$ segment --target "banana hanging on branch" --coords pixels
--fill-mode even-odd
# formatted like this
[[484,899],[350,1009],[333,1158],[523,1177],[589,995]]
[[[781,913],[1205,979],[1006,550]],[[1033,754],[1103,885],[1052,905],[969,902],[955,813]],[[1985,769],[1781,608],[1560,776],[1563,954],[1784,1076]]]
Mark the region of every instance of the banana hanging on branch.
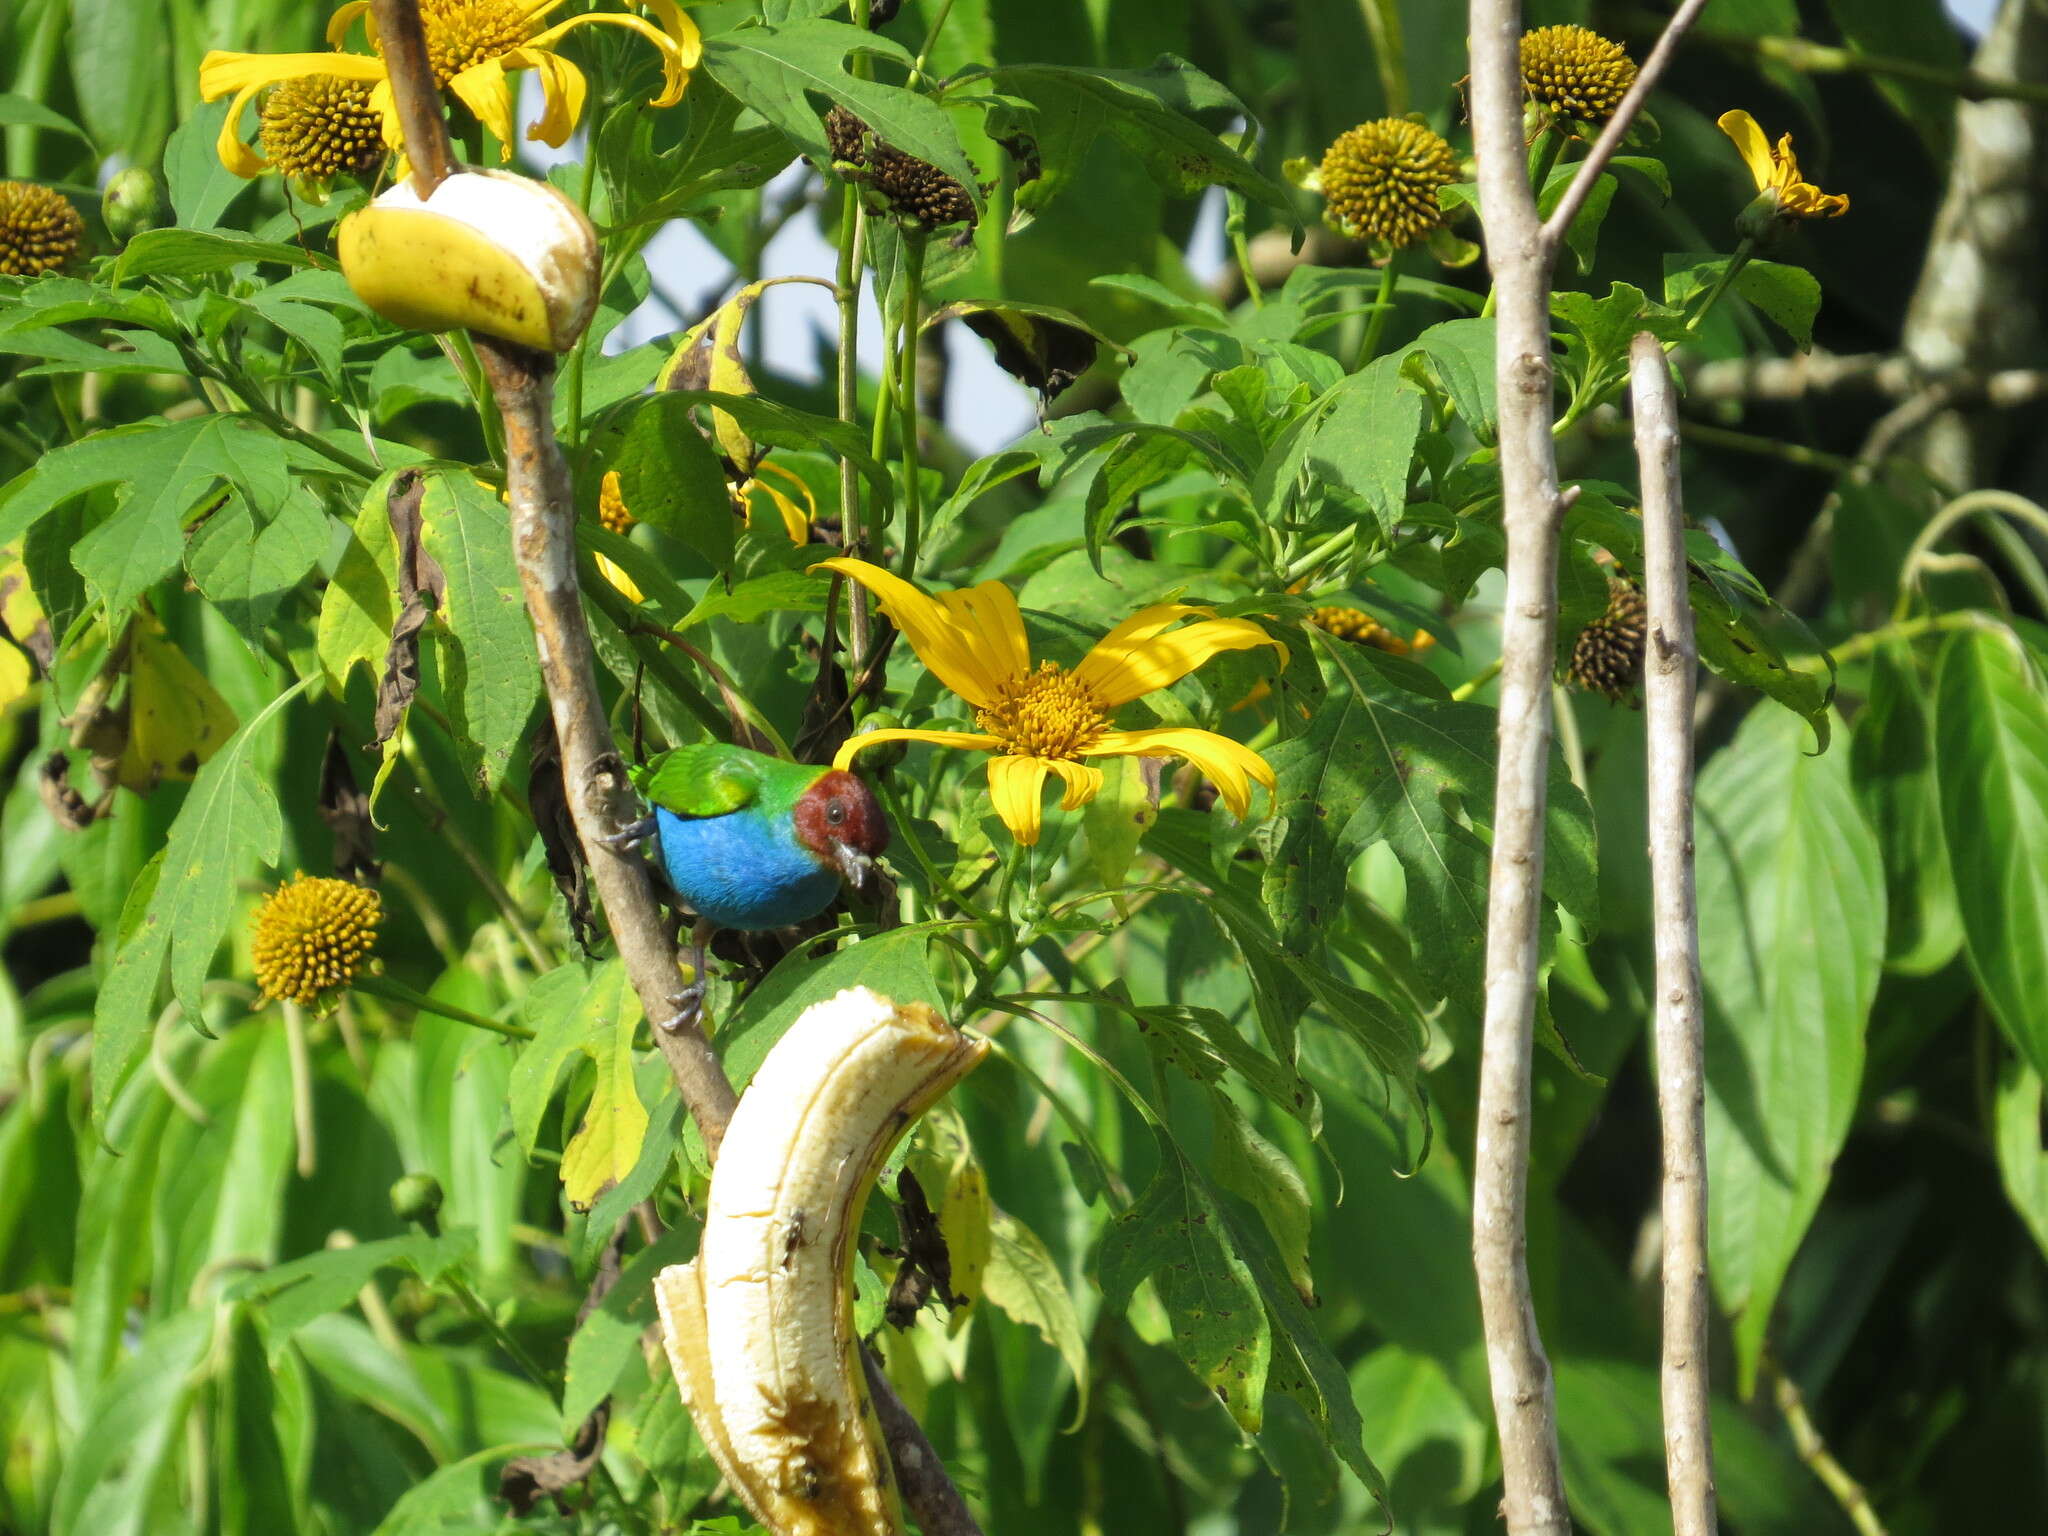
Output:
[[658,1275],[655,1291],[665,1342],[685,1402],[722,1472],[755,1516],[779,1536],[898,1536],[903,1527],[888,1462],[863,1379],[852,1315],[850,1268],[862,1209],[887,1153],[922,1112],[981,1061],[988,1043],[966,1037],[923,1004],[900,1005],[858,986],[808,1008],[763,1062],[729,1124],[713,1176],[699,1255]]

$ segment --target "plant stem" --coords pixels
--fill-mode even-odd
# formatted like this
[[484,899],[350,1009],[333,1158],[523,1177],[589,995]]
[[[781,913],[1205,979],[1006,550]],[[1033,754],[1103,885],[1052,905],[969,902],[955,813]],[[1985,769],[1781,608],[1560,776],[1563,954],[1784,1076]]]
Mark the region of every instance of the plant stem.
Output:
[[2032,80],[1996,78],[1968,68],[1952,68],[1913,60],[1858,52],[1814,43],[1798,37],[1767,36],[1759,37],[1716,31],[1705,35],[1714,43],[1745,51],[1809,74],[1859,74],[1919,81],[1944,89],[1967,101],[2009,99],[2039,105],[2048,103],[2048,83]]
[[1353,366],[1354,373],[1377,357],[1387,321],[1393,307],[1399,252],[1394,252],[1382,268],[1374,301],[1367,321],[1365,333]]
[[1385,115],[1402,117],[1410,109],[1403,27],[1398,0],[1360,0],[1360,10],[1372,44],[1376,69],[1382,90]]
[[[858,378],[857,355],[861,274],[859,262],[865,214],[855,188],[848,186],[843,190],[836,288],[839,324],[837,382],[837,414],[840,421],[853,428],[858,426]],[[851,461],[842,457],[840,467],[841,546],[846,554],[858,557],[864,554],[858,471]],[[849,671],[858,676],[864,669],[869,643],[869,598],[865,587],[858,583],[843,583],[848,603],[847,659]]]
[[1497,657],[1473,676],[1455,687],[1450,694],[1454,701],[1464,701],[1472,698],[1489,683],[1499,676],[1502,670],[1504,657]]
[[1693,332],[1754,254],[1756,242],[1752,236],[1743,236],[1728,262],[1696,311],[1686,321],[1686,332]]
[[917,377],[921,323],[922,287],[927,239],[925,235],[905,233],[907,290],[901,324],[901,341],[895,368],[901,427],[904,479],[904,533],[901,572],[905,579],[914,580],[921,533],[920,434]]
[[1885,1528],[1876,1514],[1862,1485],[1837,1461],[1811,1419],[1803,1396],[1771,1352],[1766,1351],[1763,1362],[1772,1381],[1774,1400],[1791,1433],[1796,1454],[1822,1484],[1862,1536],[1886,1536]]
[[1709,1395],[1707,1231],[1708,1197],[1704,1110],[1704,1050],[1694,858],[1694,702],[1698,662],[1689,592],[1675,394],[1662,343],[1646,331],[1633,339],[1631,379],[1643,514],[1648,635],[1644,665],[1648,824],[1653,906],[1655,965],[1654,1033],[1662,1140],[1662,1347],[1660,1373],[1667,1475],[1675,1536],[1714,1536],[1717,1526]]
[[1900,588],[1892,616],[1895,622],[1905,617],[1915,585],[1934,545],[1962,520],[1984,513],[2001,514],[2032,526],[2037,535],[2048,536],[2048,509],[2018,494],[1992,487],[1966,492],[1947,503],[1924,525],[1908,550],[1901,566]]
[[365,976],[356,978],[352,985],[353,990],[515,1039],[532,1039],[534,1032],[524,1026],[492,1019],[440,1001],[386,977]]

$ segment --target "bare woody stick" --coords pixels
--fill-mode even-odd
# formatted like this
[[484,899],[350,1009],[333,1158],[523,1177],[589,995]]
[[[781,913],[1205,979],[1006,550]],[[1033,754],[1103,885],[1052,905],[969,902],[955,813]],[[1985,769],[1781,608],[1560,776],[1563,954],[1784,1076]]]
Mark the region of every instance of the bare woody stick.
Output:
[[[560,747],[564,786],[580,842],[632,983],[651,1021],[673,1017],[678,955],[660,915],[649,875],[640,861],[620,858],[595,840],[638,817],[638,809],[602,707],[594,652],[585,621],[575,564],[572,486],[552,426],[553,357],[478,335],[473,338],[504,425],[513,543]],[[424,199],[452,169],[451,148],[428,61],[417,0],[371,0],[416,190]],[[981,1536],[944,1471],[943,1463],[883,1377],[871,1377],[893,1462],[918,1474],[898,1478],[927,1536]],[[715,1158],[737,1099],[715,1051],[696,1023],[654,1033],[709,1153]],[[941,1485],[951,1500],[927,1494]]]
[[[1485,1007],[1474,1162],[1474,1254],[1504,1477],[1503,1511],[1510,1536],[1569,1536],[1552,1378],[1537,1328],[1526,1263],[1530,1090],[1539,941],[1560,519],[1563,511],[1551,433],[1553,410],[1548,301],[1551,270],[1572,210],[1590,189],[1599,159],[1582,169],[1549,227],[1542,223],[1528,178],[1519,54],[1522,20],[1520,0],[1469,0],[1471,95],[1482,222],[1497,293],[1496,379],[1507,556],[1494,838],[1490,868]],[[1677,12],[1600,142],[1611,154],[1703,0],[1691,0]]]
[[1707,1224],[1703,1048],[1694,871],[1693,722],[1697,655],[1688,589],[1675,393],[1662,343],[1647,333],[1634,337],[1631,358],[1631,387],[1643,514],[1648,635],[1644,679],[1648,766],[1648,826],[1653,898],[1656,985],[1654,1020],[1662,1147],[1662,1332],[1661,1389],[1666,1457],[1674,1536],[1711,1536],[1718,1529],[1709,1408]]

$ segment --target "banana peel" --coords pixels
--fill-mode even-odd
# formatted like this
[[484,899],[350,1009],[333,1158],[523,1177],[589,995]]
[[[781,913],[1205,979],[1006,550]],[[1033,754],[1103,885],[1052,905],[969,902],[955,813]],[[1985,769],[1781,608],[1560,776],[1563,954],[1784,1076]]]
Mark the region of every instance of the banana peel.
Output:
[[900,1005],[858,986],[808,1008],[766,1058],[727,1128],[710,1187],[703,1237],[695,1260],[662,1270],[654,1287],[663,1336],[685,1402],[725,1478],[756,1517],[779,1536],[901,1536],[900,1506],[859,1358],[849,1280],[862,1209],[888,1152],[921,1113],[984,1058],[988,1042],[967,1038],[923,1004]]

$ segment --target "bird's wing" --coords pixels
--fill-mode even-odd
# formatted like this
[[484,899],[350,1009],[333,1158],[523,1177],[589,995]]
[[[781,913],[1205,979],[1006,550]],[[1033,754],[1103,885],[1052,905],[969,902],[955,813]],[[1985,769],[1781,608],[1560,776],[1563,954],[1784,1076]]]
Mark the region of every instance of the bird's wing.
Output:
[[720,743],[704,743],[670,750],[629,771],[635,785],[649,802],[680,816],[700,818],[726,815],[751,805],[761,796],[760,776],[737,750]]

